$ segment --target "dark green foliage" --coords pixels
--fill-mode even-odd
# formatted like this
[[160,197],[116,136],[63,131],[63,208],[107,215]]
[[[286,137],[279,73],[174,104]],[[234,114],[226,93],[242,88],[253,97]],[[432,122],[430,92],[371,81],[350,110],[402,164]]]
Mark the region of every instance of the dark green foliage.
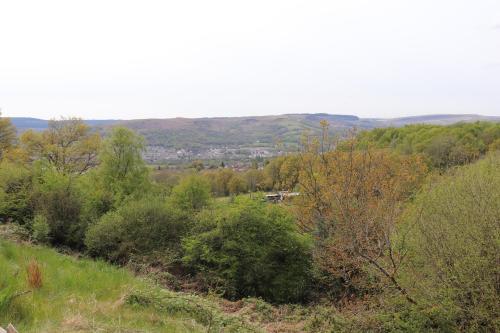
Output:
[[146,255],[156,252],[163,252],[169,255],[175,254],[179,250],[181,237],[187,232],[189,225],[184,213],[156,198],[147,197],[138,201],[128,201],[116,211],[106,214],[94,225],[89,228],[85,238],[85,244],[90,255],[105,258],[113,262],[126,263],[134,255]]
[[214,215],[210,214],[201,215],[201,219],[210,219],[200,222],[206,230],[189,238],[184,241],[185,254],[183,262],[207,279],[222,288],[228,298],[237,298],[247,296],[259,296],[274,302],[300,301],[304,299],[308,287],[310,264],[310,245],[309,238],[298,233],[293,218],[279,206],[270,206],[262,202],[238,197],[234,203]]

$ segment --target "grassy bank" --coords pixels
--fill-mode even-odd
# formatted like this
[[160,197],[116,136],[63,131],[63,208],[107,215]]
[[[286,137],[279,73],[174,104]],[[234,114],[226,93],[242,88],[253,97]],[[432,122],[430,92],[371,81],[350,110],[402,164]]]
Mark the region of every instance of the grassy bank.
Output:
[[[102,262],[76,258],[58,253],[53,250],[37,246],[17,244],[6,240],[0,240],[0,325],[6,325],[11,321],[20,332],[183,332],[232,331],[258,331],[238,320],[221,312],[216,304],[197,296],[161,290],[144,280],[135,277],[125,269],[120,269]],[[29,286],[27,268],[32,261],[38,263],[42,273],[42,286],[38,289]]]

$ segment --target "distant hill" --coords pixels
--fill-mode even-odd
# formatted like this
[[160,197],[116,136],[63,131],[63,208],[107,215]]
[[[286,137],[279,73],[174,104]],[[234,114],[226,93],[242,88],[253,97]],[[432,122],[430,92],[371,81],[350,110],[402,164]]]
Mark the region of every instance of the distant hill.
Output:
[[[267,116],[240,117],[190,118],[120,120],[85,120],[89,125],[97,127],[105,133],[113,126],[120,125],[133,129],[145,137],[149,148],[146,157],[150,162],[181,159],[238,159],[261,156],[265,157],[277,154],[279,150],[295,150],[298,146],[301,136],[305,133],[318,134],[320,130],[320,121],[325,119],[329,122],[332,133],[341,135],[352,128],[363,129],[369,129],[377,127],[398,126],[419,123],[438,124],[445,125],[458,122],[487,121],[500,121],[500,117],[492,117],[476,115],[433,115],[387,119],[379,118],[361,118],[351,115],[318,114],[290,114]],[[30,129],[41,130],[47,128],[47,121],[33,118],[11,118],[14,124],[20,132]]]
[[[38,131],[46,129],[48,126],[48,120],[26,117],[11,117],[10,119],[19,132],[23,132],[29,129],[37,130]],[[112,124],[117,122],[117,120],[85,120],[85,122],[91,126],[103,126]]]
[[459,122],[489,121],[493,121],[496,122],[500,121],[500,116],[496,117],[492,116],[484,116],[472,114],[437,114],[435,115],[430,115],[407,117],[396,118],[390,119],[385,119],[384,122],[389,126],[401,126],[418,123],[422,123],[440,125],[448,125]]

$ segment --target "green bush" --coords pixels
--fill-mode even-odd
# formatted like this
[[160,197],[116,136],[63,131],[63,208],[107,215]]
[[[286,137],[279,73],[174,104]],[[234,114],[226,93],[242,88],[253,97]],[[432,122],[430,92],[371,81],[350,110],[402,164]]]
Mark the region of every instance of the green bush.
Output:
[[415,205],[407,217],[411,227],[407,241],[410,251],[410,261],[406,270],[406,277],[411,290],[421,304],[438,304],[447,308],[449,312],[453,313],[458,327],[463,331],[495,331],[500,329],[499,310],[499,289],[498,280],[500,269],[498,264],[500,249],[500,155],[487,157],[473,165],[465,167],[456,171],[425,191],[418,197]]
[[32,208],[30,204],[32,187],[31,186],[31,173],[29,169],[22,165],[3,160],[0,164],[0,221],[12,220],[18,223],[23,224],[28,221],[29,221],[32,216]]
[[185,239],[183,243],[185,252],[183,262],[208,281],[223,291],[225,296],[233,299],[248,296],[257,296],[276,303],[304,300],[308,288],[310,265],[310,239],[299,233],[290,214],[280,207],[272,206],[262,202],[240,197],[232,204],[220,209],[213,214],[200,214],[201,232]]
[[105,258],[113,262],[125,263],[134,255],[149,255],[155,252],[173,253],[180,249],[180,239],[187,231],[189,227],[185,214],[170,205],[166,204],[157,198],[145,198],[141,200],[125,202],[117,211],[106,214],[95,224],[90,227],[84,239],[89,255]]

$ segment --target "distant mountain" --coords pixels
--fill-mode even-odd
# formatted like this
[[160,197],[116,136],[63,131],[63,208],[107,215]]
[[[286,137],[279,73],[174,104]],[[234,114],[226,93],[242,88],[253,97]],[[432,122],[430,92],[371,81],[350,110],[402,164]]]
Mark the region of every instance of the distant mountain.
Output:
[[405,117],[389,119],[385,119],[384,121],[387,125],[392,126],[402,126],[410,124],[421,123],[440,125],[447,125],[459,122],[489,121],[493,121],[496,122],[500,121],[500,116],[496,117],[492,116],[484,116],[472,114],[438,114],[434,115],[429,115],[419,116]]
[[444,125],[463,121],[468,122],[481,120],[486,121],[500,121],[500,117],[492,117],[476,115],[433,115],[387,119],[361,118],[351,115],[338,115],[319,113],[317,114],[289,114],[273,116],[238,117],[204,118],[198,118],[146,119],[118,121],[112,125],[119,124],[133,129],[145,136],[150,145],[177,148],[192,148],[212,146],[235,146],[248,145],[252,146],[273,145],[280,143],[286,145],[297,145],[302,135],[308,132],[314,135],[320,131],[320,121],[325,119],[329,122],[332,132],[338,133],[352,128],[363,129],[369,129],[377,127],[400,126],[417,123],[438,124]]
[[[23,132],[29,129],[37,130],[38,131],[46,129],[48,126],[48,120],[26,117],[13,117],[10,118],[12,122],[19,132]],[[103,126],[112,124],[117,122],[117,120],[85,120],[85,122],[91,126]]]
[[[289,114],[269,116],[241,117],[189,118],[120,120],[85,120],[90,125],[96,127],[105,133],[113,126],[119,125],[131,128],[145,137],[148,145],[148,152],[146,156],[150,162],[154,162],[166,160],[201,159],[240,159],[261,156],[265,157],[277,154],[279,150],[293,151],[298,147],[301,137],[306,133],[317,135],[320,131],[320,121],[325,120],[329,121],[331,133],[341,135],[354,127],[360,130],[378,127],[399,126],[420,123],[445,125],[460,122],[485,121],[500,121],[500,117],[492,117],[477,115],[432,115],[386,119],[380,118],[361,118],[351,115],[318,114]],[[11,118],[14,124],[20,132],[30,129],[41,130],[47,128],[47,121],[33,118]]]

